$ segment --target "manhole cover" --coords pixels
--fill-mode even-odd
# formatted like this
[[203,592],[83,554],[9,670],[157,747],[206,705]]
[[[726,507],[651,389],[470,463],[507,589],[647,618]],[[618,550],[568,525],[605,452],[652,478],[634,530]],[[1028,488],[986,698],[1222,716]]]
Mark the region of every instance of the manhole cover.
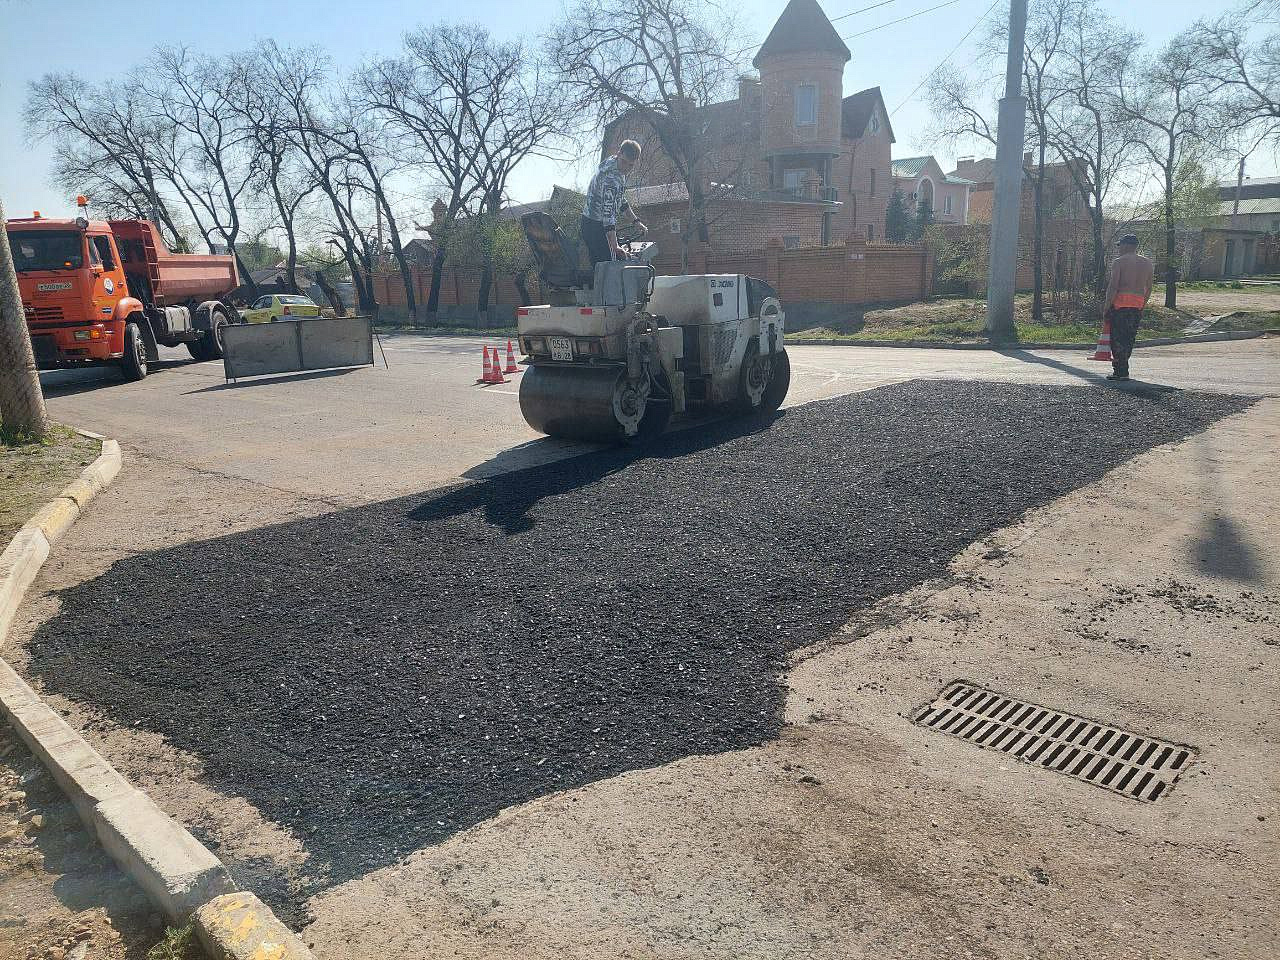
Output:
[[910,719],[919,725],[964,739],[982,748],[1002,752],[1023,761],[1059,772],[1135,799],[1152,802],[1169,790],[1196,752],[1194,748],[1151,738],[1008,696],[959,679],[948,684],[935,700],[914,710]]

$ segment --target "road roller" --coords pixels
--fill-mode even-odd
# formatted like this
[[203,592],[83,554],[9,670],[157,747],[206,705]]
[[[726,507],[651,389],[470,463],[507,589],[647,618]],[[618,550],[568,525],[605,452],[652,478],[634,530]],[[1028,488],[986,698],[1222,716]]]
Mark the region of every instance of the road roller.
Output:
[[627,259],[582,268],[578,250],[548,214],[539,212],[522,216],[522,224],[536,260],[547,304],[517,309],[518,340],[527,365],[519,389],[520,410],[531,428],[554,437],[603,442],[628,442],[659,436],[674,415],[720,412],[767,416],[780,408],[790,384],[790,367],[783,341],[785,316],[775,292],[765,281],[739,274],[658,276],[651,262],[657,246],[620,230],[620,238],[630,252]]

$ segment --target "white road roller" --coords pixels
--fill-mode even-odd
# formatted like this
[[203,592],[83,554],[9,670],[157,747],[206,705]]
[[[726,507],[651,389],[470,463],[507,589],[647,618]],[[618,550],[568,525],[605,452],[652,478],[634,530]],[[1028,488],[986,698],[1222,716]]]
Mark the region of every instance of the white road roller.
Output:
[[649,262],[656,247],[645,243],[629,260],[597,264],[591,273],[580,268],[577,250],[547,213],[532,213],[521,219],[539,266],[543,291],[549,291],[551,303],[518,309],[519,344],[528,364],[518,392],[522,415],[534,429],[554,437],[616,442],[658,435],[673,416],[695,411],[770,414],[782,404],[790,384],[790,367],[783,341],[785,315],[772,287],[745,274],[658,276]]

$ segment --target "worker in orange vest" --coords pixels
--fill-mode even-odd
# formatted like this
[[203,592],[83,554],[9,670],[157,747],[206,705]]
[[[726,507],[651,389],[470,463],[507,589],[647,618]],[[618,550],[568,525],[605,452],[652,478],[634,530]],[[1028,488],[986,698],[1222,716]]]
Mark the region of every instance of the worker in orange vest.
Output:
[[1153,286],[1153,265],[1151,260],[1137,253],[1139,242],[1137,235],[1129,234],[1121,238],[1118,245],[1119,255],[1113,262],[1106,294],[1106,310],[1110,325],[1110,343],[1113,361],[1113,373],[1106,379],[1114,381],[1129,380],[1129,361],[1142,315]]

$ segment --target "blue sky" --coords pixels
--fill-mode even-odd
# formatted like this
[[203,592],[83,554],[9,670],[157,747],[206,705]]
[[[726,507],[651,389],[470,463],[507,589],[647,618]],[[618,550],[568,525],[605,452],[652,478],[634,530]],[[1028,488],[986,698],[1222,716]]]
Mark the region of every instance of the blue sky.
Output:
[[[27,82],[50,70],[75,70],[90,80],[107,78],[160,43],[183,43],[210,53],[229,52],[270,36],[285,44],[324,46],[340,70],[396,49],[404,29],[427,21],[468,19],[486,26],[497,36],[537,38],[561,12],[561,0],[527,0],[521,3],[475,0],[463,5],[384,0],[276,0],[272,3],[225,0],[219,3],[143,0],[104,7],[99,0],[0,0],[0,157],[0,195],[10,216],[36,209],[51,215],[71,213],[73,204],[48,185],[49,150],[26,144],[20,116]],[[930,120],[922,92],[904,104],[914,89],[986,11],[992,0],[957,0],[948,7],[846,41],[853,53],[844,80],[846,93],[877,84],[882,88],[897,138],[895,158],[934,152],[948,170],[954,157],[922,138]],[[1144,30],[1151,45],[1156,47],[1198,16],[1211,12],[1204,3],[1187,0],[1135,0],[1105,6],[1131,29]],[[556,181],[570,186],[585,177],[582,166],[538,160],[519,170],[512,186],[513,199],[523,201],[544,197]],[[722,6],[747,42],[760,43],[785,4],[785,0],[735,0]],[[835,21],[842,36],[857,33],[925,9],[945,0],[890,0],[884,6]],[[874,0],[819,0],[832,19],[878,2]],[[972,62],[980,27],[949,62],[962,68]],[[1274,174],[1272,157],[1253,163],[1253,175]]]

